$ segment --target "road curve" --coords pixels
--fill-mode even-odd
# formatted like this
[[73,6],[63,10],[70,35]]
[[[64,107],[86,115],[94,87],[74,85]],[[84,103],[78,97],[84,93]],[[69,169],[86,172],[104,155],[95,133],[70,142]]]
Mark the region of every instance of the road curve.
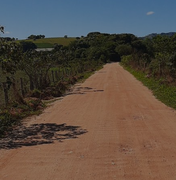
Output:
[[112,63],[104,66],[104,68],[94,74],[83,83],[75,85],[74,89],[61,99],[55,102],[49,107],[39,116],[26,119],[23,126],[13,131],[8,138],[0,141],[0,180],[115,180],[176,180],[176,112],[155,99],[152,93],[117,63]]

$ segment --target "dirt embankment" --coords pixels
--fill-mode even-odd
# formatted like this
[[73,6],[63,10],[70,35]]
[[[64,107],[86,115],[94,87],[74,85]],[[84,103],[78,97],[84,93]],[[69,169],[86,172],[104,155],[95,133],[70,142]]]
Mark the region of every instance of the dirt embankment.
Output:
[[19,129],[15,129],[6,140],[0,140],[0,179],[3,180],[71,180],[138,180],[176,180],[176,112],[156,100],[152,93],[117,63],[107,64],[102,70],[97,72],[82,84],[77,84],[72,92],[71,92],[61,100],[54,102],[52,106],[46,109],[42,115],[28,119]]

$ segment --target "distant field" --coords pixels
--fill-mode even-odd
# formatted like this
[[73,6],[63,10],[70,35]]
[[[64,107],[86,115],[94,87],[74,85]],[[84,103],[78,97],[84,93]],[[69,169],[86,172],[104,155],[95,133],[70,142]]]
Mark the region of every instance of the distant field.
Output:
[[35,40],[28,40],[28,39],[24,41],[30,41],[36,44],[38,48],[53,48],[55,43],[66,46],[67,45],[72,41],[73,41],[77,38],[71,38],[67,37],[69,38],[59,37],[57,38],[50,38],[38,39],[34,41]]

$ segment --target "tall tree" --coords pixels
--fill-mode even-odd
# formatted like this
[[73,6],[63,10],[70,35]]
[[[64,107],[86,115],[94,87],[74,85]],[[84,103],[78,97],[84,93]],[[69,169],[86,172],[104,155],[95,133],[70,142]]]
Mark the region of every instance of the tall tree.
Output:
[[4,27],[0,25],[0,30],[3,34],[4,32]]

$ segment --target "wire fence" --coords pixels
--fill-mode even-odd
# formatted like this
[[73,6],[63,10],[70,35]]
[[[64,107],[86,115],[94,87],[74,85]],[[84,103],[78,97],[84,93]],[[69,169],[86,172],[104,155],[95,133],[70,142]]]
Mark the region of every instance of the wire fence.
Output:
[[[31,81],[31,79],[23,74],[21,74],[14,78],[13,77],[13,81],[8,77],[6,77],[0,78],[0,107],[5,106],[6,106],[11,102],[15,101],[17,94],[16,92],[22,96],[23,98],[28,95],[28,93],[35,89],[39,89],[40,85],[41,82],[40,77],[36,77],[35,81]],[[89,63],[84,63],[86,64],[75,66],[67,67],[63,67],[55,68],[50,70],[47,76],[47,83],[44,85],[46,85],[44,88],[51,86],[58,82],[63,81],[68,81],[70,77],[76,76],[77,75],[81,73],[91,69],[94,65],[93,65]]]

